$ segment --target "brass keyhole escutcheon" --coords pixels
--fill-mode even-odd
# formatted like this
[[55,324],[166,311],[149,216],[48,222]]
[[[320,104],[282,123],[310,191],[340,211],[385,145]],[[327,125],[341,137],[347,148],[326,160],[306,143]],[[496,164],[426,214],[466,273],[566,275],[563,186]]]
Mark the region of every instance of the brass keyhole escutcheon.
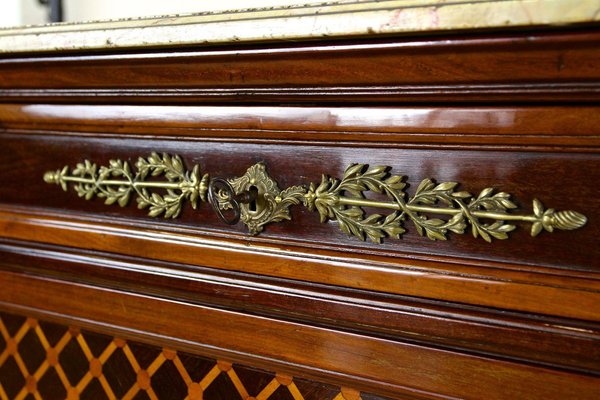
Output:
[[[249,202],[248,203],[248,213],[250,214],[254,214],[258,212],[259,212],[259,201],[261,201],[256,198],[259,196],[256,196]],[[257,194],[258,195],[259,192],[257,187],[255,186],[251,186],[249,191]]]
[[250,201],[246,202],[240,204],[241,210],[242,215],[246,215],[250,218],[259,218],[261,214],[265,212],[266,208],[265,193],[267,193],[265,186],[259,182],[258,184],[252,184],[250,181],[250,186],[249,184],[242,193],[254,193]]
[[212,178],[208,187],[208,201],[219,218],[227,224],[234,225],[240,220],[242,212],[242,207],[252,210],[256,210],[257,204],[258,189],[253,185],[250,189],[241,193],[237,193],[230,183],[226,180],[221,178]]

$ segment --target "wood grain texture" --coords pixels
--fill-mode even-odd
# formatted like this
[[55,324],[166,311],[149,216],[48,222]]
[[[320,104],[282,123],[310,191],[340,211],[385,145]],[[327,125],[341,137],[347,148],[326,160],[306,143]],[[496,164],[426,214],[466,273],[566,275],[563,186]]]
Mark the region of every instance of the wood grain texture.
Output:
[[600,107],[587,105],[534,106],[454,107],[353,107],[195,106],[153,106],[18,104],[0,105],[0,128],[6,132],[25,131],[30,134],[50,132],[73,136],[82,135],[105,137],[185,138],[189,140],[214,141],[236,140],[245,142],[300,143],[307,142],[364,146],[392,147],[413,145],[440,148],[464,147],[519,148],[523,150],[582,151],[594,152],[600,145]]
[[[290,372],[304,371],[302,375],[310,378],[315,372],[342,385],[350,380],[357,389],[400,398],[404,395],[421,398],[436,398],[449,397],[498,399],[526,397],[533,399],[552,399],[567,398],[592,399],[596,397],[600,382],[598,378],[418,346],[265,318],[118,291],[20,275],[1,271],[0,283],[15,289],[0,292],[0,300],[5,310],[11,304],[20,309],[57,318],[76,320],[85,328],[102,326],[102,332],[113,331],[127,337],[146,337],[146,341],[158,344],[163,343],[177,344],[183,350],[191,349],[209,356],[222,357],[225,353],[231,361]],[[72,298],[85,298],[87,302],[73,302]],[[150,329],[147,320],[152,320],[154,324]]]
[[458,36],[393,39],[377,41],[331,42],[233,47],[218,47],[187,51],[99,54],[54,54],[46,56],[3,57],[0,61],[0,99],[17,101],[88,102],[260,102],[340,102],[408,102],[554,101],[594,101],[600,90],[599,69],[599,33],[593,29],[588,31]]
[[38,245],[28,242],[0,241],[0,268],[93,285],[113,288],[150,296],[158,296],[235,311],[390,339],[525,362],[591,374],[600,375],[600,347],[596,345],[600,339],[600,324],[497,310],[401,296],[288,280],[172,263],[159,262],[138,257],[125,257],[107,253],[97,253],[56,246]]
[[74,219],[63,214],[51,217],[5,208],[0,214],[0,232],[3,237],[137,256],[141,255],[158,260],[203,266],[354,288],[421,297],[595,321],[600,320],[596,304],[600,301],[597,278],[593,275],[571,276],[551,270],[527,271],[525,266],[513,265],[514,269],[471,266],[465,263],[442,263],[438,260],[432,261],[386,256],[363,255],[357,252],[348,252],[342,256],[338,251],[317,249],[315,245],[308,251],[289,243],[270,244],[266,243],[254,244],[247,239],[235,239],[195,233],[169,232],[160,227],[120,225],[106,221],[94,222],[84,219]]

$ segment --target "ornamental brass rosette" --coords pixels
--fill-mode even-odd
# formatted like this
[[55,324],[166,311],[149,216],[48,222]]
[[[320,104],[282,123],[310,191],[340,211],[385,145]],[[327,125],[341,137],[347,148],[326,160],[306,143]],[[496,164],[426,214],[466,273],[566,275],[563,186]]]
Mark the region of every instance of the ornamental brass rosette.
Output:
[[[268,175],[265,165],[261,163],[251,166],[243,176],[226,180],[219,178],[209,179],[208,174],[202,175],[198,165],[187,171],[180,157],[175,155],[152,153],[148,158],[139,158],[135,164],[136,172],[123,160],[110,160],[108,166],[99,167],[87,160],[70,170],[66,165],[63,169],[46,172],[44,181],[60,185],[66,192],[70,182],[79,196],[89,200],[96,196],[105,199],[105,204],[118,203],[123,208],[135,194],[139,209],[148,208],[150,217],[177,218],[186,199],[196,209],[198,202],[207,200],[207,191],[212,206],[226,223],[236,223],[240,219],[252,234],[259,234],[267,224],[292,219],[289,210],[291,206],[303,204],[308,210],[318,212],[321,222],[337,221],[341,230],[350,236],[380,244],[385,237],[400,238],[405,232],[404,223],[410,221],[420,235],[433,240],[447,240],[449,233],[462,234],[469,230],[475,238],[480,237],[489,243],[494,239],[508,239],[508,233],[516,229],[514,222],[525,222],[531,224],[531,235],[536,236],[543,230],[553,233],[554,229],[573,230],[586,225],[587,218],[579,212],[545,209],[539,200],[533,199],[532,214],[513,213],[516,206],[506,192],[495,192],[493,188],[483,189],[477,196],[465,191],[457,191],[458,182],[435,183],[430,179],[422,180],[411,198],[405,192],[404,176],[390,174],[390,167],[351,164],[340,179],[323,175],[320,183],[290,187],[280,190],[275,180]],[[223,218],[222,210],[232,209],[236,215],[234,219]],[[391,211],[387,214],[367,213],[365,208]],[[366,197],[373,192],[383,199],[374,200]]]

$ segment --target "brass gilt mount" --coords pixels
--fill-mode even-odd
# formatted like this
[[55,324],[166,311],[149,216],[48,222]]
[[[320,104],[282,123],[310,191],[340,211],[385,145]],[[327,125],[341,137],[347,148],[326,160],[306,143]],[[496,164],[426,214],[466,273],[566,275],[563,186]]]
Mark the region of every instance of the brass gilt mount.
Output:
[[[68,183],[74,183],[73,187],[79,196],[89,200],[96,196],[103,199],[106,205],[117,203],[122,207],[126,206],[132,194],[137,194],[136,200],[139,209],[149,208],[148,215],[152,217],[163,216],[167,218],[176,218],[180,214],[184,199],[188,199],[195,210],[199,201],[205,201],[208,184],[208,174],[201,175],[198,164],[190,171],[186,171],[180,157],[163,154],[152,153],[148,158],[139,158],[135,164],[137,172],[133,172],[128,162],[117,160],[110,160],[108,166],[102,166],[98,168],[96,164],[86,160],[82,163],[78,163],[69,173],[69,167],[65,166],[61,170],[49,171],[44,174],[44,181],[48,183],[55,183],[61,186],[64,191],[68,191]],[[167,179],[160,181],[150,179],[159,176]],[[164,193],[151,192],[150,189],[161,189]]]
[[[480,237],[489,242],[494,239],[508,239],[508,233],[517,227],[510,222],[526,222],[531,224],[531,236],[537,236],[541,231],[568,230],[578,229],[586,224],[587,218],[579,212],[545,209],[539,200],[533,199],[533,214],[518,214],[510,212],[517,207],[506,192],[495,193],[493,188],[483,189],[476,197],[469,192],[456,190],[457,182],[434,183],[431,179],[422,180],[411,198],[405,192],[404,176],[390,174],[389,167],[352,164],[346,170],[341,180],[323,175],[320,183],[288,187],[281,191],[276,182],[267,174],[265,164],[259,163],[249,168],[243,176],[230,179],[209,178],[208,174],[201,174],[199,165],[195,165],[192,170],[186,170],[180,156],[152,153],[149,157],[137,159],[134,172],[127,161],[111,160],[108,166],[99,166],[87,160],[70,170],[67,166],[59,170],[46,172],[44,178],[45,182],[59,184],[66,192],[70,182],[79,196],[89,200],[96,196],[104,199],[105,204],[117,203],[123,208],[135,194],[139,209],[148,209],[151,217],[177,218],[187,198],[195,210],[199,202],[208,201],[224,222],[234,224],[241,220],[252,234],[259,234],[267,224],[291,219],[289,207],[302,204],[309,210],[319,212],[321,222],[337,221],[341,230],[349,235],[379,243],[386,237],[399,238],[406,232],[403,222],[410,219],[419,234],[433,240],[447,240],[449,233],[463,234],[469,228],[475,238]],[[365,207],[392,211],[388,214],[367,213]],[[374,200],[366,197],[371,192],[384,199]],[[429,217],[430,214],[449,218]]]

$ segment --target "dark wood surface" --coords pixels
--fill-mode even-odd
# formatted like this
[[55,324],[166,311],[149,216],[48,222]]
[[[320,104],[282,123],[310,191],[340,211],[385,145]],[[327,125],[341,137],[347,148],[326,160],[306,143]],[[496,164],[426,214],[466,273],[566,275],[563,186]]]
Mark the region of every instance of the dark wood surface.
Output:
[[[600,31],[588,29],[399,38],[195,48],[174,51],[34,54],[0,59],[0,288],[1,310],[162,347],[314,381],[316,385],[351,388],[344,400],[354,400],[359,392],[404,399],[461,398],[592,399],[600,392],[600,246],[600,198],[596,183],[600,178],[600,45]],[[346,237],[335,223],[320,223],[318,213],[293,207],[292,220],[270,225],[259,236],[248,236],[244,225],[224,226],[205,202],[196,212],[187,203],[179,219],[150,218],[133,204],[123,208],[85,200],[42,181],[43,173],[88,159],[102,165],[117,157],[131,162],[154,151],[181,155],[188,169],[197,164],[212,177],[239,177],[253,164],[262,161],[281,187],[320,181],[322,173],[340,178],[345,168],[354,162],[391,166],[394,173],[405,175],[410,195],[424,178],[459,182],[461,190],[477,193],[488,186],[512,194],[519,212],[530,213],[536,197],[548,208],[579,210],[589,218],[585,228],[530,237],[528,223],[519,224],[508,240],[487,243],[470,235],[451,234],[446,243],[420,237],[408,222],[405,237],[378,245]],[[0,383],[13,375],[0,365]]]
[[600,89],[598,68],[600,35],[597,30],[555,31],[412,38],[346,42],[340,41],[293,43],[286,45],[256,45],[190,49],[186,51],[143,52],[96,54],[74,53],[8,57],[0,61],[0,98],[6,101],[99,102],[338,102],[419,102],[544,101],[596,101]]
[[171,106],[20,104],[0,104],[0,127],[4,133],[21,132],[30,135],[52,133],[73,136],[87,136],[105,138],[146,138],[229,142],[234,143],[307,144],[321,146],[408,148],[429,148],[540,151],[565,152],[594,152],[599,144],[599,107],[592,105],[505,106],[383,107],[371,106],[367,107],[235,106]]
[[300,184],[319,183],[323,174],[341,178],[345,168],[352,163],[367,163],[373,165],[391,165],[392,171],[405,176],[411,195],[422,179],[432,178],[439,182],[460,182],[462,189],[476,194],[488,186],[512,194],[521,210],[531,213],[533,199],[538,197],[547,208],[576,210],[585,214],[591,222],[582,229],[571,232],[557,232],[530,239],[529,224],[525,223],[506,240],[489,244],[468,235],[451,235],[451,240],[434,242],[417,234],[407,221],[409,233],[400,240],[388,240],[381,246],[346,237],[333,223],[325,224],[319,222],[318,215],[299,207],[294,208],[292,221],[270,225],[260,236],[245,240],[258,243],[264,238],[305,242],[311,248],[315,242],[323,248],[339,247],[401,256],[407,253],[471,258],[508,263],[515,262],[581,271],[599,272],[600,250],[595,245],[600,234],[600,226],[593,222],[600,219],[600,199],[592,182],[600,180],[600,159],[596,154],[507,152],[456,150],[446,150],[441,146],[434,152],[419,149],[381,148],[370,150],[365,154],[366,145],[360,148],[321,145],[259,144],[172,140],[161,138],[133,139],[129,138],[107,139],[47,135],[5,135],[1,150],[0,185],[4,187],[0,201],[30,207],[43,207],[95,215],[111,215],[115,222],[121,217],[136,217],[167,225],[207,228],[244,235],[245,227],[241,224],[231,228],[223,224],[206,202],[197,212],[187,206],[181,218],[166,221],[147,218],[145,210],[138,210],[134,202],[127,208],[105,207],[102,200],[88,201],[81,199],[72,191],[65,193],[57,186],[46,185],[41,179],[46,171],[60,169],[67,164],[72,167],[86,159],[106,166],[110,158],[128,160],[133,164],[138,156],[148,156],[152,151],[180,154],[190,170],[196,163],[212,177],[230,178],[243,175],[246,169],[258,162],[263,162],[282,188]]

